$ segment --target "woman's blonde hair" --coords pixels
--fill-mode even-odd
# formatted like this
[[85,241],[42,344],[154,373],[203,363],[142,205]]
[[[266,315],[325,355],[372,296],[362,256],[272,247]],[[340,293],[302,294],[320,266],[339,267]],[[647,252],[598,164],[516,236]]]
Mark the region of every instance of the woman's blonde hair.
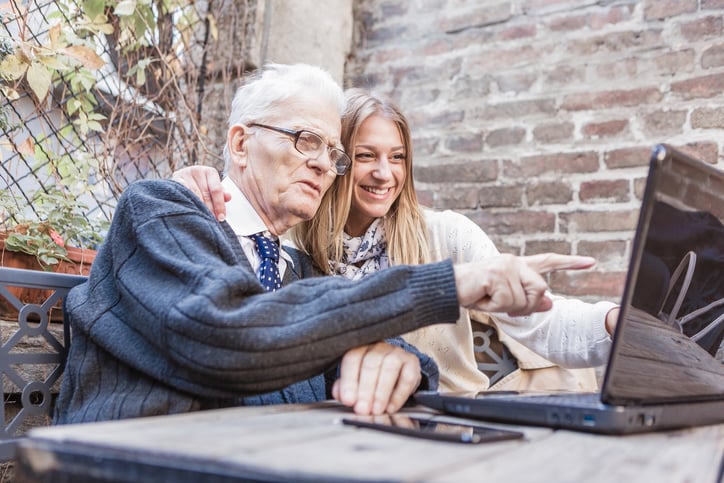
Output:
[[387,242],[387,254],[392,265],[406,264],[410,265],[426,263],[430,260],[425,222],[415,193],[412,166],[412,146],[408,121],[394,104],[359,89],[349,89],[345,91],[346,105],[342,119],[341,139],[345,150],[353,160],[351,172],[344,176],[339,176],[324,196],[316,215],[311,219],[296,226],[291,233],[292,239],[298,247],[307,252],[318,266],[326,273],[331,273],[329,261],[341,261],[343,252],[343,232],[350,211],[353,183],[355,142],[359,128],[365,120],[374,115],[381,116],[394,122],[398,127],[405,149],[405,160],[406,178],[399,196],[383,219],[383,224]]

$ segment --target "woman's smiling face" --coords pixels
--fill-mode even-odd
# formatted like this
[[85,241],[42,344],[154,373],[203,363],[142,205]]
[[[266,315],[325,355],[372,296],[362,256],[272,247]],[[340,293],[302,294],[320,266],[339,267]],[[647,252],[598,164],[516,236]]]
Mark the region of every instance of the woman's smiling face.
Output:
[[351,236],[361,236],[375,219],[386,215],[394,202],[399,196],[406,179],[406,148],[396,123],[380,115],[372,115],[361,124],[354,142],[353,153],[354,159],[352,175],[353,179],[353,189],[350,213],[344,230]]

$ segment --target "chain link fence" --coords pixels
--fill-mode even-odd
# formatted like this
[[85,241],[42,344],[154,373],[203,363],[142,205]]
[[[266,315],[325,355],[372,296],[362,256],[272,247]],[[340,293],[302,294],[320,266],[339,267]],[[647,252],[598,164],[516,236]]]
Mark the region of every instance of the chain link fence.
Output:
[[[191,164],[219,165],[218,148],[208,149],[208,128],[202,121],[209,82],[228,82],[242,72],[232,73],[234,66],[213,65],[219,46],[216,19],[229,9],[229,2],[178,0],[65,0],[38,1],[0,0],[0,89],[3,93],[0,108],[1,192],[0,221],[43,216],[40,200],[51,192],[82,208],[85,218],[110,221],[117,198],[126,186],[137,179],[166,178],[177,168]],[[237,0],[231,10],[241,15],[253,7]],[[243,17],[234,30],[247,28]]]

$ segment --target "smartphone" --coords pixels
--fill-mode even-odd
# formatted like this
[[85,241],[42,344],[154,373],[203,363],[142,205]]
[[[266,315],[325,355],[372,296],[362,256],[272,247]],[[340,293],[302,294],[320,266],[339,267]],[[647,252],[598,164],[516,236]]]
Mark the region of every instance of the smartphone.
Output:
[[476,444],[481,443],[507,440],[522,439],[525,435],[521,432],[471,424],[460,424],[436,421],[430,418],[424,418],[409,416],[405,414],[395,414],[391,415],[371,416],[356,416],[342,419],[343,424],[359,427],[372,429],[404,435],[442,441]]

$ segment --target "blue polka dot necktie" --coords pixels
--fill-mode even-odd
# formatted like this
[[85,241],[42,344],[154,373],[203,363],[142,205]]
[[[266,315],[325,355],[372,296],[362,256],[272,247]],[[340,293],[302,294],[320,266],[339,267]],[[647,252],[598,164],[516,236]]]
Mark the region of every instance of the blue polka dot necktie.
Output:
[[260,234],[253,234],[250,238],[254,240],[256,244],[256,248],[261,258],[261,263],[259,271],[259,278],[261,283],[267,291],[272,292],[281,287],[281,279],[277,263],[279,259],[279,248],[276,242]]

